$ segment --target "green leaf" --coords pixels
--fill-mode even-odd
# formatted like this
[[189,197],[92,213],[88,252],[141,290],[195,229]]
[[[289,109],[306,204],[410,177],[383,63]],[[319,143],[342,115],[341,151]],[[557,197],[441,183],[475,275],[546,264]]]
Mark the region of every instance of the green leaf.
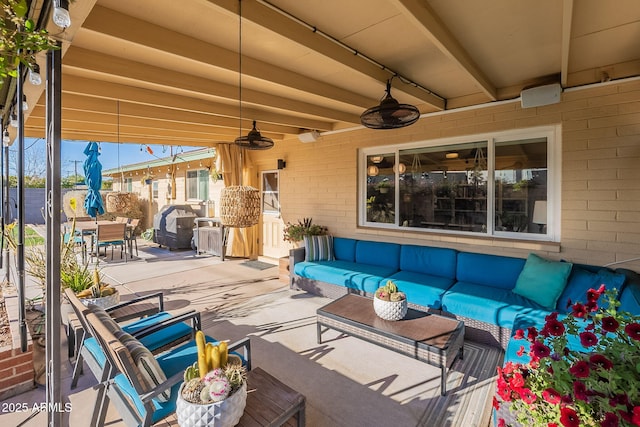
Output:
[[26,14],[28,10],[28,8],[26,0],[21,0],[14,4],[13,6],[13,10],[17,17],[23,18]]
[[30,32],[34,30],[35,28],[35,24],[33,20],[31,19],[27,19],[25,22],[25,29]]

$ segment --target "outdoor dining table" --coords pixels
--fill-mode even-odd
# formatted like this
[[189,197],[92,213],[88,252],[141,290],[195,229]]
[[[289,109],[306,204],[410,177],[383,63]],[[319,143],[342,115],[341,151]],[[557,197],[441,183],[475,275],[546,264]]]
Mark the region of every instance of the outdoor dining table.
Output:
[[[80,234],[83,236],[91,236],[91,248],[90,253],[93,253],[93,238],[97,232],[98,226],[103,225],[113,224],[116,222],[109,220],[91,220],[87,221],[75,221],[75,232]],[[71,221],[64,224],[65,230],[71,230],[74,225]],[[134,227],[130,224],[126,224],[127,233],[133,232]]]

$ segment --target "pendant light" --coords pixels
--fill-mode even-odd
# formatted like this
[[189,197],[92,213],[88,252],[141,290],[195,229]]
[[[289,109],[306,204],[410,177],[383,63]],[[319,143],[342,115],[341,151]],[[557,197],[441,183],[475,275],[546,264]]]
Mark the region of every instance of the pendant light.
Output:
[[[256,126],[256,122],[254,119],[252,130],[245,136],[241,136],[235,139],[235,144],[245,149],[254,150],[263,150],[272,148],[274,146],[274,142],[269,138],[262,136]],[[239,123],[240,133],[242,133],[242,0],[239,0],[239,96],[240,124]]]
[[414,106],[407,104],[401,104],[391,96],[390,92],[391,88],[391,79],[387,81],[385,96],[378,106],[372,107],[368,109],[360,115],[361,124],[367,128],[376,129],[394,129],[408,126],[416,122],[420,116],[419,110]]

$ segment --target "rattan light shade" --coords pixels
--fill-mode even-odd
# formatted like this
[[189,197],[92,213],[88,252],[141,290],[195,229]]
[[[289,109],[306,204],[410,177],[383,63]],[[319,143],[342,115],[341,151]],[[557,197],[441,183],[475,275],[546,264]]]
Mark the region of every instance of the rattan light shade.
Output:
[[220,200],[220,215],[223,225],[230,227],[243,228],[255,225],[259,222],[261,212],[260,205],[260,193],[258,189],[248,186],[230,186],[224,188],[221,193]]

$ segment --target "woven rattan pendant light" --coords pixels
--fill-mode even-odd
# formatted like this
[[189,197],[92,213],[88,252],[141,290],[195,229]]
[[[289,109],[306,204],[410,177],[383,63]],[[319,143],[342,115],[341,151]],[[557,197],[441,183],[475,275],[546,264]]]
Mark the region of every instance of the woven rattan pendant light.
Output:
[[407,104],[401,104],[391,96],[390,92],[391,88],[391,80],[387,80],[386,92],[384,97],[379,105],[368,109],[360,115],[360,119],[363,126],[373,129],[394,129],[408,126],[416,122],[420,116],[419,110],[414,106]]
[[[220,215],[221,221],[226,227],[243,228],[250,227],[258,224],[261,215],[260,196],[259,190],[253,187],[242,185],[242,170],[243,166],[242,153],[242,149],[238,166],[241,185],[234,185],[225,187],[221,192],[220,201]],[[256,123],[254,120],[252,132],[251,130],[247,136],[240,136],[233,142],[244,149],[250,149],[254,150],[272,148],[273,142],[271,139],[262,137],[256,127]],[[240,132],[242,132],[242,83],[241,79],[242,73],[242,1],[239,0],[239,57],[240,59],[239,72]]]

